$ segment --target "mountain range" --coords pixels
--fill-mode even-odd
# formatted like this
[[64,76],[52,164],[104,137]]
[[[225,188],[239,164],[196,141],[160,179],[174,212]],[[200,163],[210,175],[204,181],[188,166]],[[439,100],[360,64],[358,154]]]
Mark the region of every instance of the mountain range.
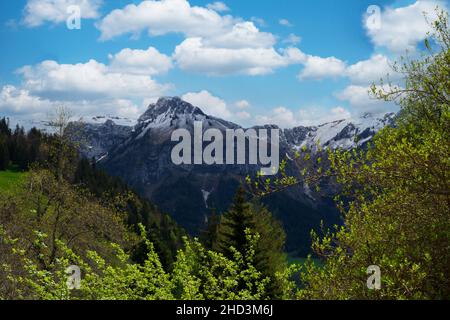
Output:
[[[177,129],[186,129],[192,133],[195,121],[202,122],[203,130],[214,128],[223,132],[228,129],[240,129],[239,125],[206,114],[200,109],[177,97],[165,97],[150,105],[133,126],[118,118],[112,119],[101,115],[81,125],[72,125],[76,139],[80,144],[80,149],[83,155],[92,159],[110,174],[121,178],[143,196],[149,199],[170,215],[191,234],[198,235],[205,226],[212,211],[224,212],[230,204],[237,188],[244,180],[247,175],[255,175],[260,168],[256,165],[174,165],[171,160],[171,150],[176,143],[171,141],[172,132]],[[305,186],[298,186],[267,197],[262,200],[282,224],[287,234],[287,251],[298,256],[303,256],[309,252],[311,229],[318,229],[322,220],[328,226],[340,223],[340,217],[333,202],[333,188],[325,188],[325,192],[318,193]],[[362,147],[383,127],[392,124],[395,114],[390,113],[380,116],[366,114],[358,118],[335,121],[316,126],[301,126],[290,129],[280,129],[280,159],[287,159],[287,174],[298,175],[299,169],[292,160],[296,152],[305,146],[317,154],[321,149],[330,148],[352,149]],[[253,128],[279,128],[272,124]]]

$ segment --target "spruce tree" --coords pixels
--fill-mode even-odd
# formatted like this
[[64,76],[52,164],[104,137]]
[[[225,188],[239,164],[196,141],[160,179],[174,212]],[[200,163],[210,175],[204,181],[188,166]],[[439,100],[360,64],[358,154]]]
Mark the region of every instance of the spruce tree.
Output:
[[5,137],[0,135],[0,170],[6,170],[8,167],[10,159],[9,156],[8,146]]
[[269,296],[266,298],[278,299],[283,297],[283,289],[282,284],[277,281],[276,273],[283,270],[287,266],[286,257],[284,251],[285,237],[285,233],[280,223],[274,219],[271,213],[263,206],[257,203],[247,201],[245,195],[245,191],[241,186],[237,192],[235,199],[231,207],[222,217],[220,222],[217,243],[215,247],[229,259],[234,259],[231,247],[234,248],[244,256],[249,245],[245,232],[247,228],[254,234],[258,233],[260,237],[257,244],[253,263],[258,271],[262,274],[263,278],[267,277],[271,279],[267,291]]
[[200,239],[204,247],[209,250],[215,250],[219,233],[220,216],[217,213],[215,209],[213,209],[211,214],[208,218],[208,220],[205,228],[201,233]]
[[218,247],[219,251],[223,253],[228,259],[233,259],[233,254],[232,247],[244,255],[246,250],[247,242],[245,229],[255,230],[255,215],[251,207],[250,203],[246,201],[245,191],[241,185],[238,190],[231,208],[222,216],[219,228]]

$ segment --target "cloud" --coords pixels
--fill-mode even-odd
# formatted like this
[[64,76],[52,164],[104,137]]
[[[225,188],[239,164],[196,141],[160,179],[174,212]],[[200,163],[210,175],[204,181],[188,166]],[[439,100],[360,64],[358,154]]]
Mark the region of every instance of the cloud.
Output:
[[360,61],[354,64],[349,66],[341,60],[334,57],[325,58],[314,56],[307,56],[303,60],[304,69],[300,72],[299,77],[302,80],[318,80],[328,78],[334,78],[339,77],[348,78],[352,84],[359,85],[368,85],[378,81],[382,78],[386,78],[389,74],[389,80],[398,80],[402,77],[392,69],[393,63],[387,56],[380,54],[375,54],[368,59]]
[[150,0],[144,1],[137,5],[131,3],[122,9],[115,9],[102,19],[97,25],[98,28],[101,32],[101,40],[108,40],[121,35],[128,34],[138,35],[145,30],[151,35],[158,36],[170,33],[181,33],[188,37],[211,37],[222,34],[231,28],[238,21],[230,16],[222,16],[214,10],[208,8],[196,6],[191,6],[187,0],[163,0],[159,1]]
[[112,71],[132,74],[141,75],[155,75],[167,73],[172,67],[172,62],[170,57],[160,53],[157,49],[150,47],[146,50],[134,50],[127,48],[114,55],[110,55],[110,68]]
[[285,107],[281,106],[274,109],[267,115],[259,115],[255,117],[256,124],[260,125],[264,125],[269,124],[277,125],[282,128],[291,128],[297,126],[298,122],[293,112]]
[[187,93],[181,97],[182,99],[202,109],[202,111],[209,115],[217,117],[228,120],[232,117],[232,114],[228,108],[226,102],[219,98],[214,96],[206,90],[202,90],[204,91]]
[[283,40],[283,44],[284,43],[292,45],[296,45],[300,43],[302,38],[292,33],[287,36],[289,37],[285,37],[287,38]]
[[221,48],[239,49],[240,48],[269,48],[276,44],[276,37],[269,33],[262,32],[255,26],[253,22],[241,22],[235,24],[228,32],[218,35],[212,38],[205,38],[204,41],[206,45]]
[[250,103],[246,100],[240,100],[235,103],[235,106],[239,109],[246,109],[250,107]]
[[[163,95],[172,87],[168,84],[160,84],[148,75],[165,72],[170,66],[170,59],[152,48],[146,50],[135,50],[125,49],[115,55],[110,56],[111,64],[107,65],[92,59],[85,63],[71,64],[63,64],[50,60],[43,61],[35,65],[26,65],[15,72],[22,77],[22,83],[20,87],[6,85],[1,89],[0,100],[0,112],[10,115],[28,115],[32,117],[45,118],[45,114],[56,105],[63,105],[73,109],[79,116],[103,115],[107,114],[131,118],[135,118],[146,109],[142,103]],[[152,59],[153,63],[147,63],[147,59]]]
[[[442,8],[447,8],[446,2],[435,0],[420,0],[408,6],[397,8],[388,7],[380,13],[379,23],[375,25],[364,23],[367,33],[374,45],[381,47],[385,47],[395,53],[403,53],[405,50],[414,51],[418,43],[426,38],[427,33],[431,28],[424,18],[423,12],[428,13],[428,17],[432,22],[436,17],[435,7],[439,5]],[[366,14],[365,21],[370,17]]]
[[282,128],[293,128],[299,126],[312,126],[322,124],[329,122],[351,118],[351,112],[340,106],[332,108],[329,110],[313,107],[299,109],[296,113],[285,107],[281,106],[273,109],[267,115],[256,115],[255,120],[258,125],[271,124],[277,125]]
[[289,20],[285,19],[280,19],[279,22],[280,25],[288,27],[292,27],[293,25]]
[[257,17],[251,17],[250,20],[256,24],[258,26],[262,27],[266,27],[267,25],[266,21],[264,19]]
[[369,94],[370,86],[350,85],[340,92],[335,96],[342,101],[348,101],[357,114],[368,113],[366,112],[377,114],[386,112],[392,110],[394,108],[393,104],[373,98]]
[[210,7],[203,7],[191,6],[187,0],[167,0],[155,1],[142,1],[139,5],[130,4],[123,9],[116,9],[109,14],[97,25],[101,32],[101,40],[107,40],[117,36],[130,33],[136,35],[146,29],[150,35],[156,36],[171,33],[180,33],[187,37],[200,37],[210,46],[231,48],[254,47],[269,47],[275,45],[276,39],[272,34],[260,31],[252,22],[221,15]]
[[[292,50],[300,50],[291,48],[276,50],[274,46],[278,40],[272,33],[260,31],[253,21],[247,21],[227,15],[222,15],[210,6],[205,7],[193,6],[186,0],[163,0],[159,1],[147,0],[136,5],[131,4],[121,9],[113,10],[96,25],[101,32],[101,40],[107,40],[125,34],[137,35],[146,30],[152,37],[172,33],[180,33],[186,37],[175,49],[172,58],[181,69],[185,71],[215,75],[243,74],[248,75],[263,75],[273,72],[276,68],[288,66],[299,61],[294,62],[293,57],[299,55]],[[217,9],[217,3],[213,8]],[[298,40],[291,38],[294,42]]]
[[131,100],[121,99],[113,99],[107,98],[92,100],[79,100],[75,101],[67,100],[55,100],[45,99],[31,94],[30,91],[10,85],[5,85],[0,92],[0,113],[7,115],[15,119],[25,118],[37,121],[43,121],[48,120],[49,116],[57,106],[64,106],[70,109],[76,117],[81,117],[101,115],[111,115],[135,119],[141,114],[144,108],[138,108]]
[[252,118],[251,114],[245,111],[240,111],[235,114],[236,119],[240,121],[246,121]]
[[99,10],[102,4],[102,0],[28,0],[24,12],[23,23],[29,27],[38,27],[46,22],[57,23],[65,22],[70,15],[66,10],[71,6],[75,5],[80,6],[81,18],[88,19],[95,19],[99,17]]
[[21,68],[16,72],[24,78],[23,87],[34,94],[48,98],[80,100],[87,99],[94,99],[106,97],[121,98],[140,98],[150,96],[158,96],[164,93],[168,88],[168,86],[159,84],[148,76],[117,72],[113,70],[108,66],[93,60],[88,61],[87,63],[71,64],[60,64],[54,61],[47,60],[33,66],[26,66]]
[[217,12],[223,12],[230,11],[230,8],[224,3],[219,1],[217,2],[211,3],[206,6],[209,9],[213,10]]
[[4,86],[0,92],[0,109],[1,113],[8,114],[33,114],[40,111],[44,110],[48,110],[53,104],[51,101],[39,98],[31,95],[29,91],[22,89],[16,87],[11,85]]
[[174,59],[180,68],[185,71],[215,75],[243,74],[248,75],[263,75],[271,73],[277,68],[288,66],[288,65],[298,63],[303,56],[299,49],[291,48],[287,49],[280,53],[273,48],[248,48],[234,49],[210,47],[206,46],[201,38],[188,38],[175,48]]
[[308,55],[304,62],[304,68],[298,77],[302,80],[315,79],[315,80],[330,77],[337,77],[345,75],[346,67],[346,63],[334,57],[323,58],[316,56],[312,56]]
[[349,77],[353,84],[370,84],[378,81],[382,78],[386,78],[388,74],[390,78],[392,80],[400,79],[398,78],[401,76],[392,69],[393,63],[386,56],[379,54],[374,54],[370,59],[361,61],[352,65],[347,68],[346,75]]
[[222,99],[212,94],[207,90],[203,90],[199,92],[191,92],[184,94],[181,98],[195,106],[200,107],[206,114],[221,118],[226,120],[243,124],[249,124],[249,121],[254,118],[251,113],[245,110],[250,108],[250,103],[246,100],[241,100],[233,103],[229,103]]
[[298,119],[297,124],[303,126],[311,126],[318,125],[335,121],[340,120],[348,119],[352,117],[351,112],[343,107],[338,106],[327,110],[320,108],[313,107],[307,108],[303,108],[299,110],[298,115]]

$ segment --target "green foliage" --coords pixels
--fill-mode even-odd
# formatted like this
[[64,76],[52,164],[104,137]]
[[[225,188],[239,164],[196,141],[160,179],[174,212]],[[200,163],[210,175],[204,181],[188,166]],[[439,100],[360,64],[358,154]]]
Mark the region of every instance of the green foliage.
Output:
[[169,276],[164,270],[158,256],[155,252],[152,243],[147,240],[143,226],[141,226],[142,232],[142,238],[148,248],[147,258],[143,264],[138,264],[130,263],[130,258],[119,245],[112,245],[117,252],[116,255],[118,262],[114,265],[108,265],[104,259],[94,251],[89,252],[88,258],[93,262],[93,267],[87,269],[87,272],[82,282],[80,295],[83,299],[98,300],[102,299],[115,300],[165,300],[172,299],[171,288],[171,284]]
[[[450,33],[447,15],[441,12],[438,20],[433,25],[435,32],[425,46],[431,51],[432,43],[440,50],[416,61],[405,61],[395,69],[406,76],[405,88],[391,86],[380,89],[374,85],[372,91],[375,96],[381,99],[398,101],[402,108],[395,127],[383,129],[376,137],[367,150],[347,152],[330,152],[329,160],[333,174],[343,187],[342,200],[338,202],[344,214],[345,226],[327,234],[322,238],[315,236],[314,249],[326,262],[322,269],[309,262],[302,274],[303,289],[299,293],[299,298],[352,299],[450,299],[450,283],[448,277],[450,270],[450,209],[449,205],[450,175],[450,111]],[[379,265],[382,273],[382,290],[368,290],[366,286],[367,275],[365,270],[371,265]],[[344,198],[351,199],[350,203],[345,203]]]
[[[191,240],[185,238],[185,249],[179,249],[172,268],[164,268],[161,257],[150,240],[156,236],[149,219],[139,218],[147,225],[137,222],[136,227],[141,236],[138,240],[126,226],[125,220],[129,212],[144,212],[151,209],[148,203],[139,201],[135,194],[119,183],[113,185],[105,175],[103,189],[91,189],[103,195],[92,194],[87,188],[92,181],[99,181],[102,174],[88,165],[78,174],[78,182],[76,186],[51,171],[38,166],[32,167],[13,195],[0,194],[0,253],[2,260],[0,267],[0,299],[42,299],[46,300],[75,299],[120,299],[131,300],[150,299],[264,299],[273,296],[273,284],[276,283],[281,296],[292,297],[294,285],[290,278],[292,268],[286,269],[276,267],[278,257],[284,258],[281,251],[285,236],[276,224],[271,225],[271,215],[261,207],[259,221],[249,224],[254,229],[244,228],[239,248],[229,247],[227,251],[228,255],[204,248],[197,239]],[[66,268],[72,265],[80,267],[82,274],[81,288],[77,290],[68,290]],[[138,242],[141,249],[140,260],[134,257],[133,246]],[[243,207],[248,208],[254,220],[254,205],[242,203]],[[263,238],[254,230],[261,230]],[[277,237],[271,240],[270,235]]]
[[[57,241],[59,256],[51,265],[43,268],[34,260],[27,257],[25,250],[21,249],[18,239],[11,238],[4,229],[0,227],[0,235],[16,259],[15,267],[22,266],[22,271],[19,275],[14,272],[12,264],[4,263],[0,266],[0,272],[5,275],[4,287],[9,289],[7,296],[3,291],[1,297],[21,299],[58,300],[66,299],[113,300],[166,300],[170,299],[193,300],[200,299],[257,300],[267,296],[266,288],[269,281],[254,266],[255,248],[259,239],[259,235],[253,235],[250,230],[246,231],[248,246],[245,257],[237,251],[231,261],[218,252],[206,250],[195,238],[192,242],[185,238],[186,248],[178,253],[177,260],[171,273],[165,272],[159,260],[141,225],[141,236],[148,246],[148,256],[143,264],[130,263],[130,258],[118,245],[110,244],[115,252],[114,262],[109,261],[94,251],[88,251],[84,258],[76,254],[62,241]],[[71,265],[78,265],[82,272],[81,288],[73,290],[68,290],[66,268]],[[35,232],[33,241],[36,245],[45,247],[46,234]],[[292,290],[294,284],[286,279],[286,285]],[[277,276],[281,279],[285,275],[281,273]],[[243,288],[238,288],[239,283],[243,284]]]
[[262,273],[257,270],[254,265],[255,253],[255,249],[259,240],[259,235],[252,235],[251,231],[247,228],[246,235],[246,239],[248,244],[243,254],[235,249],[230,248],[234,255],[233,259],[229,259],[222,254],[211,250],[207,250],[195,239],[191,242],[187,241],[185,250],[179,252],[173,272],[173,281],[176,299],[199,300],[203,299],[212,300],[254,300],[261,299],[267,295],[266,289],[269,279],[263,277]]

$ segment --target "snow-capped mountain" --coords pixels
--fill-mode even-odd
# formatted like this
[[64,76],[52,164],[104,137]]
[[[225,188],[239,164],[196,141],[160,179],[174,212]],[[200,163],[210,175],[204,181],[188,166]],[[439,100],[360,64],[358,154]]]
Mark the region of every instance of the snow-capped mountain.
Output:
[[[164,97],[148,107],[147,111],[136,120],[107,116],[96,116],[85,121],[83,131],[89,133],[88,138],[90,142],[90,156],[101,157],[113,147],[117,146],[126,140],[129,144],[132,140],[141,139],[149,134],[153,136],[158,135],[159,140],[169,140],[172,132],[181,127],[192,131],[195,121],[201,121],[203,125],[203,131],[212,128],[221,130],[242,128],[238,125],[206,114],[200,109],[176,97]],[[383,127],[392,124],[395,114],[388,113],[381,116],[366,114],[359,118],[339,120],[315,126],[301,126],[290,129],[280,130],[280,140],[283,147],[289,150],[299,150],[305,146],[314,151],[319,144],[324,148],[340,149],[349,149],[361,146],[370,140]],[[256,129],[263,128],[279,128],[270,124],[265,126],[252,127]]]
[[332,149],[349,149],[361,146],[373,138],[378,131],[388,125],[392,124],[395,114],[393,113],[387,113],[380,117],[377,117],[370,114],[366,114],[359,118],[353,119],[347,119],[335,121],[316,126],[306,127],[298,127],[291,129],[283,130],[288,142],[293,149],[300,149],[305,146],[309,149],[315,149],[318,144],[324,148],[328,147]]
[[142,138],[150,131],[157,132],[162,135],[171,134],[173,130],[181,128],[192,129],[195,121],[201,121],[205,130],[209,128],[215,128],[221,130],[237,128],[238,126],[230,122],[204,114],[200,108],[193,106],[177,97],[165,97],[159,99],[156,104],[151,104],[146,111],[138,120],[137,124],[134,129],[137,135],[133,136],[138,139]]
[[[171,141],[171,132],[182,127],[193,133],[194,121],[202,121],[203,131],[212,128],[223,130],[242,128],[238,125],[206,114],[202,110],[176,97],[172,98],[165,97],[150,105],[134,126],[118,124],[111,118],[100,124],[93,122],[76,127],[77,136],[82,145],[81,151],[87,156],[96,158],[98,164],[111,174],[119,176],[144,196],[149,198],[161,208],[169,213],[191,233],[196,234],[202,227],[211,209],[221,212],[227,209],[237,187],[247,175],[255,175],[259,167],[250,165],[187,165],[175,166],[171,160],[171,151],[175,143]],[[376,132],[393,121],[394,113],[378,117],[367,114],[361,118],[336,121],[317,126],[302,127],[280,130],[280,159],[290,156],[305,145],[317,153],[316,145],[320,143],[323,147],[349,149],[361,146],[372,138]],[[316,194],[306,188],[299,187],[267,198],[265,203],[283,223],[288,234],[288,250],[308,250],[296,247],[300,243],[306,244],[310,230],[319,226],[321,219],[333,225],[339,221],[338,215],[329,198]],[[264,126],[253,128],[278,128],[275,126]],[[294,173],[296,168],[289,168],[290,173]]]

